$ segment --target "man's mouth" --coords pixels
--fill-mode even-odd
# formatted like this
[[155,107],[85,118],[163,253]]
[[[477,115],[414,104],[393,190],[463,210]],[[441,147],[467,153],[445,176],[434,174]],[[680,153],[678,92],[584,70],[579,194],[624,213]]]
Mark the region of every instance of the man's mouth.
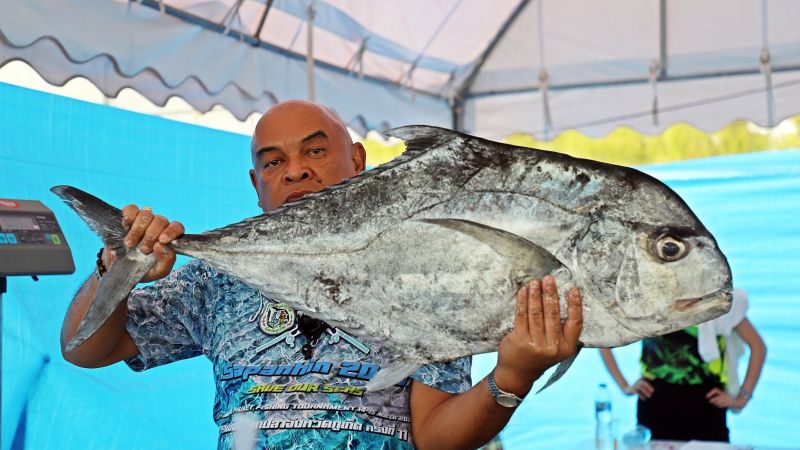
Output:
[[300,190],[295,192],[294,192],[287,196],[285,201],[286,203],[294,201],[302,197],[307,194],[312,192],[313,191],[304,190]]

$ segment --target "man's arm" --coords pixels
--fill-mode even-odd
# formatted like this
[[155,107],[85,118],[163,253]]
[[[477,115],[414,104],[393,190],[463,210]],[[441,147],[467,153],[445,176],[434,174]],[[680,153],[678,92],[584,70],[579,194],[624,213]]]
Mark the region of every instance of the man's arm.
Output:
[[[62,325],[61,338],[61,346],[64,359],[76,365],[89,368],[102,367],[138,355],[138,349],[126,331],[127,315],[127,298],[123,301],[95,334],[71,352],[66,352],[66,346],[76,333],[79,325],[94,298],[99,283],[93,274],[80,288],[70,305]],[[140,280],[144,282],[151,281],[165,277],[175,264],[176,254],[167,244],[184,233],[184,226],[179,222],[170,222],[162,216],[155,215],[148,207],[140,211],[135,205],[128,205],[123,210],[123,226],[128,232],[125,238],[125,245],[129,248],[137,246],[145,255],[154,252],[158,263]],[[103,264],[110,270],[116,258],[109,249],[105,248],[102,256]]]
[[[582,310],[580,292],[574,287],[568,294],[568,317],[565,323],[561,323],[558,294],[554,278],[548,275],[543,281],[533,280],[518,292],[514,329],[501,342],[498,352],[498,363],[494,371],[495,380],[499,389],[524,397],[538,378],[550,367],[574,354],[576,350],[582,326]],[[450,449],[477,448],[490,440],[505,426],[515,409],[499,405],[492,396],[485,379],[460,395],[451,395],[417,382],[412,383],[411,400],[411,420],[414,442],[418,449]]]

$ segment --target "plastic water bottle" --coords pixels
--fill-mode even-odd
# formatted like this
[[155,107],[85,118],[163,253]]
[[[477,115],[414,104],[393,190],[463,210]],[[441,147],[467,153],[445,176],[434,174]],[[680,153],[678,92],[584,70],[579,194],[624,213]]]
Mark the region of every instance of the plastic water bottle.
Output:
[[595,398],[596,439],[595,446],[597,450],[615,450],[615,438],[613,434],[613,423],[612,406],[610,393],[605,383],[601,383],[598,387]]

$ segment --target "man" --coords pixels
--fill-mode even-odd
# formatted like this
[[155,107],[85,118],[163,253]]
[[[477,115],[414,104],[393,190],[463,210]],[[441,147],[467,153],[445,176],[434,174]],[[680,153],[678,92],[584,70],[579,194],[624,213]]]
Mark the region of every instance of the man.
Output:
[[[219,448],[232,448],[238,430],[257,428],[256,437],[240,437],[262,448],[411,448],[475,448],[488,441],[505,426],[518,402],[547,368],[574,354],[582,325],[580,293],[575,288],[568,293],[569,319],[561,324],[557,291],[553,277],[532,281],[518,292],[515,326],[499,347],[497,367],[489,378],[470,388],[468,359],[423,367],[411,377],[413,381],[372,393],[365,393],[362,386],[389,358],[381,349],[267,299],[235,279],[222,275],[200,261],[193,261],[170,274],[176,254],[166,245],[185,231],[181,224],[153,214],[150,208],[127,205],[123,210],[127,246],[156,255],[158,263],[141,281],[161,280],[153,286],[135,290],[95,335],[70,353],[63,353],[66,360],[83,367],[100,367],[123,360],[136,371],[203,354],[212,360],[217,388],[215,420],[220,427]],[[273,106],[258,122],[251,145],[253,165],[249,176],[264,212],[353,176],[365,170],[365,151],[360,143],[353,143],[340,119],[326,107],[303,101],[290,101]],[[74,334],[97,288],[96,277],[90,277],[73,300],[62,328],[62,350]],[[114,255],[107,249],[103,250],[100,272],[114,263]]]

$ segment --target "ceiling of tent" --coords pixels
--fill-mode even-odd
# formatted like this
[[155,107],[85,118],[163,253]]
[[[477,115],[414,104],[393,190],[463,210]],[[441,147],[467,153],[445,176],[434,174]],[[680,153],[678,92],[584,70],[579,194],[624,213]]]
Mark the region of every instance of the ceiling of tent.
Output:
[[680,120],[713,131],[736,119],[747,119],[768,126],[800,111],[800,2],[789,0],[431,0],[381,1],[353,0],[48,0],[0,0],[0,66],[17,58],[26,61],[49,82],[59,85],[76,76],[86,77],[110,97],[129,86],[159,105],[172,96],[180,96],[202,112],[220,103],[240,119],[287,98],[311,98],[334,107],[356,131],[413,123],[443,125],[498,139],[515,131],[547,136],[572,127],[597,136],[623,124],[653,134]]

